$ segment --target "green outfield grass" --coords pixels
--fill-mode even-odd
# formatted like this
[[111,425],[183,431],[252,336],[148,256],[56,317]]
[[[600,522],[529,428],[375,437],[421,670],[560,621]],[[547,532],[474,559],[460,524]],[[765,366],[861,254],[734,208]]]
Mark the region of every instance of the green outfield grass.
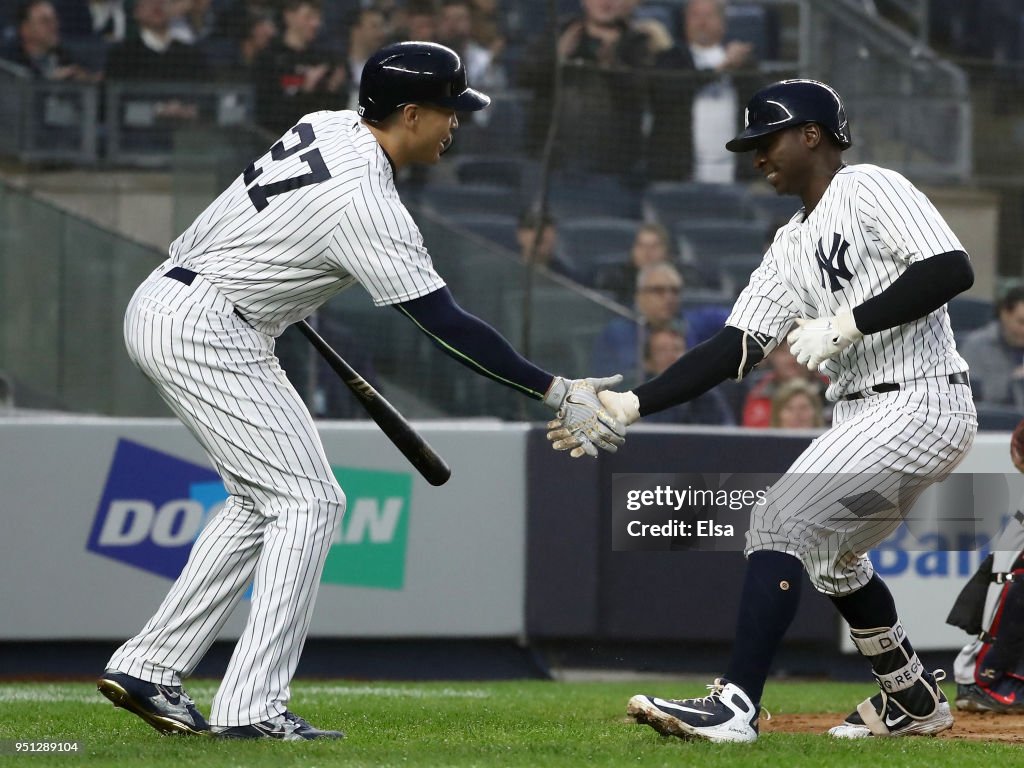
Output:
[[[400,683],[344,682],[297,682],[293,688],[292,709],[315,724],[347,731],[346,741],[318,743],[224,742],[212,738],[162,737],[132,715],[114,708],[87,683],[32,683],[0,684],[0,741],[9,752],[11,740],[78,740],[84,742],[84,755],[0,756],[0,764],[47,766],[93,765],[191,768],[317,766],[663,766],[744,766],[894,768],[906,766],[955,767],[978,765],[1012,766],[1024,762],[1024,747],[1010,744],[931,738],[839,742],[822,735],[767,733],[754,745],[716,745],[660,738],[653,730],[627,722],[623,712],[630,694],[645,692],[672,696],[701,694],[702,683],[566,683],[562,682]],[[763,703],[775,714],[848,711],[871,690],[868,685],[773,681]],[[203,711],[207,712],[214,688],[211,681],[194,681],[187,687]],[[1010,718],[1013,727],[1024,729],[1023,718]]]

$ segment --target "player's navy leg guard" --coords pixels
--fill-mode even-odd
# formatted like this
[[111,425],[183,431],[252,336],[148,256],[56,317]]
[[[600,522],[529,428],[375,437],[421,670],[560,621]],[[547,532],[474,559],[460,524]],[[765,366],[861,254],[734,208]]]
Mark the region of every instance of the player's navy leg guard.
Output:
[[740,604],[732,655],[726,678],[742,688],[756,705],[760,702],[767,674],[782,639],[798,608],[803,566],[800,560],[786,553],[765,550],[750,553]]
[[[833,602],[851,626],[851,638],[862,655],[869,659],[873,673],[881,689],[901,704],[906,711],[914,715],[927,715],[936,705],[931,674],[925,671],[898,618],[894,602],[888,587],[875,574],[865,587],[851,594],[832,598]],[[923,678],[930,684],[919,683]]]

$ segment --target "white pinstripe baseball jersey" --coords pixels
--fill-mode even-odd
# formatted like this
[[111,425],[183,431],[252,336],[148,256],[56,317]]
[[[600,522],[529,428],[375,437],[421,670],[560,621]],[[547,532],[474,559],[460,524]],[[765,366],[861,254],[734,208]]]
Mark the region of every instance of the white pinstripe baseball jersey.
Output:
[[298,124],[229,186],[171,246],[170,257],[138,288],[125,314],[125,342],[131,358],[157,387],[163,399],[203,446],[231,494],[223,510],[204,528],[185,567],[156,613],[139,633],[116,650],[107,667],[162,685],[177,685],[198,665],[250,582],[254,585],[250,615],[211,707],[209,724],[216,729],[270,721],[286,712],[290,685],[310,622],[322,568],[346,501],[324,452],[312,418],[279,365],[273,336],[358,280],[380,306],[416,298],[442,288],[418,230],[396,193],[390,160],[354,111],[307,114]]
[[[965,249],[925,195],[899,173],[868,164],[841,167],[806,221],[801,211],[779,229],[762,262],[735,303],[726,324],[766,335],[778,341],[798,317],[815,318],[835,315],[841,309],[855,307],[886,289],[914,262],[939,253]],[[832,381],[827,394],[831,401],[879,383],[904,383],[918,378],[944,376],[969,369],[957,352],[945,306],[918,320],[869,335],[820,368]]]
[[391,164],[377,141],[355,112],[345,110],[310,113],[231,184],[170,247],[171,262],[201,274],[236,307],[254,328],[276,337],[286,326],[306,317],[329,298],[357,281],[368,291],[378,306],[410,300],[433,292],[444,285],[424,247],[421,233],[397,194]]

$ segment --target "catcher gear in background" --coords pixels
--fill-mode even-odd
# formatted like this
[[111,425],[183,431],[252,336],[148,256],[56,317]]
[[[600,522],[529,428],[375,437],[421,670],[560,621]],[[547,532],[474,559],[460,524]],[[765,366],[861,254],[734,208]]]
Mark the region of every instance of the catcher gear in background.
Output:
[[[986,559],[958,597],[946,622],[977,636],[962,649],[953,666],[958,686],[977,685],[998,702],[1014,704],[1017,693],[1024,692],[1024,550],[1024,513],[1019,508],[1008,520],[1006,526],[994,544],[992,554]],[[1008,695],[1009,699],[1004,701],[999,697]]]
[[733,152],[745,152],[754,149],[758,138],[790,127],[811,123],[818,123],[830,134],[842,149],[848,148],[852,142],[844,106],[838,93],[828,85],[817,81],[805,79],[792,79],[776,82],[758,91],[749,101],[744,111],[745,123],[744,130],[726,144],[726,149]]
[[1024,472],[1024,419],[1016,427],[1012,433],[1010,445],[1010,452],[1011,460],[1018,471]]
[[367,61],[361,74],[358,112],[366,121],[379,122],[401,107],[410,104],[430,104],[463,112],[481,110],[490,103],[490,98],[484,94],[468,87],[466,70],[459,56],[452,50],[442,45],[428,42],[400,42],[382,48]]

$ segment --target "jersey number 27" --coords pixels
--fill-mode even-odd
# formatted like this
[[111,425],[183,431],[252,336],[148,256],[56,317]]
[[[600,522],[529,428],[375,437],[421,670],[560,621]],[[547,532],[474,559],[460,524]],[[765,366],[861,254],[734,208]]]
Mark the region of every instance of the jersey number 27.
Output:
[[[258,212],[269,206],[268,198],[312,184],[318,183],[332,178],[319,149],[313,149],[300,155],[298,159],[308,165],[309,172],[298,176],[269,183],[265,185],[255,184],[247,189],[249,197]],[[285,148],[282,141],[273,145],[270,152],[272,161],[282,161],[310,146],[316,139],[312,126],[307,123],[299,123],[292,128],[292,132],[298,136],[300,143],[290,148]],[[242,177],[247,187],[263,173],[263,168],[257,168],[254,161],[245,170]]]

